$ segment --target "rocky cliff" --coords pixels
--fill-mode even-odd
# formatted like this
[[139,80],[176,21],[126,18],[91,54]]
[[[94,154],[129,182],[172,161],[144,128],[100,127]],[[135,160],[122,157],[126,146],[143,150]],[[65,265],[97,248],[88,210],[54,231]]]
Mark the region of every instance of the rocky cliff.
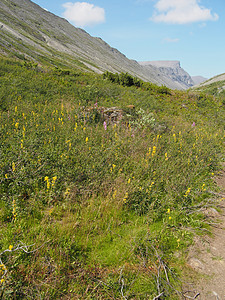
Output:
[[150,67],[155,66],[165,77],[169,78],[174,82],[176,82],[178,86],[179,85],[181,89],[186,89],[194,85],[194,82],[189,74],[182,68],[181,69],[180,62],[178,61],[147,61],[143,62],[139,62],[141,66]]

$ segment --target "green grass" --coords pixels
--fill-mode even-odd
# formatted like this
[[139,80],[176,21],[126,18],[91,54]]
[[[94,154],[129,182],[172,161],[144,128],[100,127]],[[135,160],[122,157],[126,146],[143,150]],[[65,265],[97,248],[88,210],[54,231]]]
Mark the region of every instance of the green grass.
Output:
[[[202,97],[204,97],[204,94],[207,94],[208,97],[211,97],[208,95],[211,95],[215,97],[217,97],[218,101],[220,101],[220,104],[224,106],[225,104],[225,89],[224,91],[225,81],[223,80],[221,81],[217,81],[210,84],[204,85],[200,87],[196,88],[195,87],[195,91],[202,92]],[[219,74],[217,77],[220,76]]]
[[[81,73],[76,70],[49,69],[30,63],[2,58],[0,62],[1,95],[0,110],[0,134],[1,138],[0,159],[0,216],[1,228],[0,251],[2,279],[2,299],[64,299],[150,299],[162,292],[166,299],[180,299],[175,290],[181,291],[181,285],[178,280],[185,265],[185,250],[192,241],[192,232],[201,232],[207,225],[197,208],[201,207],[212,198],[212,192],[217,189],[212,177],[220,168],[219,164],[224,158],[224,107],[219,99],[209,96],[177,91],[166,93],[159,89],[151,90],[135,87],[125,87],[110,82],[99,75]],[[120,107],[123,117],[117,124],[107,123],[106,129],[101,112],[105,107]],[[19,243],[29,246],[30,254],[16,248]],[[134,105],[136,109],[130,109],[127,105]],[[179,259],[173,255],[180,251]]]

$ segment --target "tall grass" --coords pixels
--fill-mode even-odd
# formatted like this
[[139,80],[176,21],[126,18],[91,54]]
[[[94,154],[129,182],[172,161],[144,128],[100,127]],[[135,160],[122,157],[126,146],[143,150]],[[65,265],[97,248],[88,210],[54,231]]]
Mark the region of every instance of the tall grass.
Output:
[[[10,60],[1,59],[1,143],[0,168],[1,238],[0,245],[2,298],[11,299],[121,299],[142,299],[153,298],[161,293],[169,299],[178,299],[182,290],[177,278],[184,264],[182,255],[173,255],[185,250],[192,240],[192,231],[200,232],[205,227],[204,216],[198,211],[211,197],[216,188],[213,178],[215,172],[219,171],[219,162],[223,159],[224,127],[224,106],[215,98],[205,96],[204,101],[198,95],[175,91],[165,94],[148,91],[135,87],[123,87],[109,82],[98,75],[84,74],[70,70],[50,70]],[[105,119],[101,113],[104,107],[116,106],[121,109],[123,117],[117,124]],[[126,106],[135,105],[134,111]],[[22,243],[30,248],[20,247]]]

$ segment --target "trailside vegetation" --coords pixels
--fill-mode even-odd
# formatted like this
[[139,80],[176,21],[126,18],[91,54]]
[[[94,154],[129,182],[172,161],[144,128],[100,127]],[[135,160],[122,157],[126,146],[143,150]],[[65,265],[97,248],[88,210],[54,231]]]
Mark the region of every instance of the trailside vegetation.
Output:
[[[158,87],[133,79],[129,74],[113,75],[107,72],[108,81],[100,75],[82,73],[76,70],[65,70],[41,67],[34,64],[1,58],[0,63],[0,203],[0,261],[1,299],[178,299],[189,293],[182,288],[182,269],[187,269],[185,262],[185,251],[192,242],[193,234],[201,234],[206,231],[209,221],[202,212],[203,208],[210,205],[217,188],[213,178],[220,169],[219,163],[224,159],[224,103],[215,97],[166,89],[165,93]],[[107,108],[112,108],[112,113],[107,115]]]
[[167,87],[165,85],[161,86],[159,86],[153,83],[147,82],[144,81],[135,77],[134,77],[127,73],[114,73],[107,71],[102,74],[103,78],[108,80],[113,83],[119,84],[123,86],[128,87],[134,86],[138,88],[142,88],[142,90],[145,90],[153,92],[151,93],[166,94],[170,94],[171,92],[171,90]]

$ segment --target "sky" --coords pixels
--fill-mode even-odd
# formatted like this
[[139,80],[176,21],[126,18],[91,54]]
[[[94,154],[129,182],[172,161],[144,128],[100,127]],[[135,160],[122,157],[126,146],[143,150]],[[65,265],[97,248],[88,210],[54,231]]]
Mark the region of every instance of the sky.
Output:
[[225,21],[225,0],[89,0],[80,1],[54,0],[31,0],[51,12],[66,19],[74,26],[82,28],[91,35],[96,37],[100,37],[112,47],[116,48],[130,59],[141,61],[170,60],[180,60],[182,69],[184,69],[192,76],[200,75],[209,78],[225,72],[225,39],[224,35]]

